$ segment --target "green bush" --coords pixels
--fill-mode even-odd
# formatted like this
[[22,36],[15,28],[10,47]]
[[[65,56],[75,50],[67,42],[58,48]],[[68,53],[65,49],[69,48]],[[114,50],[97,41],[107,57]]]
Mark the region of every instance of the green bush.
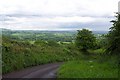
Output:
[[36,41],[35,44],[32,44],[27,41],[28,42],[23,41],[25,42],[10,40],[12,39],[7,38],[7,40],[4,39],[3,43],[2,44],[2,55],[3,61],[2,65],[3,65],[2,67],[3,71],[2,69],[3,74],[6,73],[16,70],[22,69],[30,66],[33,66],[47,63],[58,62],[64,61],[73,60],[76,58],[74,54],[71,54],[77,50],[75,50],[71,49],[66,46],[65,47],[62,43],[62,45],[60,45],[57,43],[53,41],[53,42],[51,41],[47,43],[42,41]]

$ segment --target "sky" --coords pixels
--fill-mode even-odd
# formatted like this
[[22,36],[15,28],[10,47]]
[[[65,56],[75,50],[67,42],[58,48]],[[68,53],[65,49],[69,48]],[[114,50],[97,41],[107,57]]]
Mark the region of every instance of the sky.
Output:
[[0,28],[5,28],[15,30],[77,30],[85,28],[90,30],[97,31],[108,31],[109,29],[112,25],[112,23],[110,23],[110,21],[115,19],[115,12],[118,12],[118,1],[120,0],[0,0]]

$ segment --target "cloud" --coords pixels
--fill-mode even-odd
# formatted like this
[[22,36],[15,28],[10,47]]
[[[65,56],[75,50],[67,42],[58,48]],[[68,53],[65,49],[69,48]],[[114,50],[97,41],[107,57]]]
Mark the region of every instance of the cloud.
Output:
[[117,12],[117,5],[119,0],[91,0],[93,1],[87,0],[0,0],[0,27],[12,29],[36,29],[45,30],[50,29],[48,30],[59,29],[63,29],[61,30],[68,29],[72,29],[89,28],[99,30],[108,30],[111,25],[109,22],[110,20],[114,19],[114,12]]

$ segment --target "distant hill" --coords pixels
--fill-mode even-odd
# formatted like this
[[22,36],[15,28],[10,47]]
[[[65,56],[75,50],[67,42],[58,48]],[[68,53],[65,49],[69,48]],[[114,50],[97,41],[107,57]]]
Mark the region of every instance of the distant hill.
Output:
[[12,31],[10,29],[0,28],[0,31]]
[[[38,40],[44,40],[49,41],[50,40],[59,41],[66,42],[70,42],[74,40],[75,40],[75,38],[77,33],[78,32],[74,30],[72,31],[47,31],[33,30],[14,30],[6,29],[2,28],[1,31],[2,29],[2,35],[11,37],[12,39],[17,40],[23,40],[21,41],[29,40],[33,41]],[[93,32],[95,35],[99,34],[100,35],[109,33],[106,31],[94,31]]]
[[94,34],[107,34],[109,32],[107,31],[93,31]]
[[[0,28],[0,32],[2,29],[2,32],[6,31],[19,32],[29,32],[42,33],[67,33],[65,32],[70,33],[77,33],[77,31],[76,30],[72,30],[68,31],[70,30],[66,31],[68,30],[64,31],[58,31],[60,30],[56,31],[58,30],[54,31],[50,31],[44,30],[46,31],[36,30],[13,30],[2,28]],[[94,34],[107,34],[109,32],[107,31],[93,31]]]

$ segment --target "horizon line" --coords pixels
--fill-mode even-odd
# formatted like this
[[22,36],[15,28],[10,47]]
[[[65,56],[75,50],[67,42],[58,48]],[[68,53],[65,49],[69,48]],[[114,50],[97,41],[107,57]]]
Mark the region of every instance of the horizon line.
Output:
[[[71,29],[62,29],[60,30],[60,29],[56,29],[56,30],[49,30],[49,29],[44,29],[44,30],[41,29],[33,29],[33,30],[32,29],[8,29],[8,28],[0,28],[0,29],[7,29],[7,30],[11,30],[11,31],[77,31],[77,30],[82,30],[82,29],[77,29],[76,30],[74,29],[74,30]],[[90,31],[107,31],[108,32],[109,30],[90,30]],[[85,28],[82,28],[85,29]],[[89,29],[88,30],[89,30]]]

